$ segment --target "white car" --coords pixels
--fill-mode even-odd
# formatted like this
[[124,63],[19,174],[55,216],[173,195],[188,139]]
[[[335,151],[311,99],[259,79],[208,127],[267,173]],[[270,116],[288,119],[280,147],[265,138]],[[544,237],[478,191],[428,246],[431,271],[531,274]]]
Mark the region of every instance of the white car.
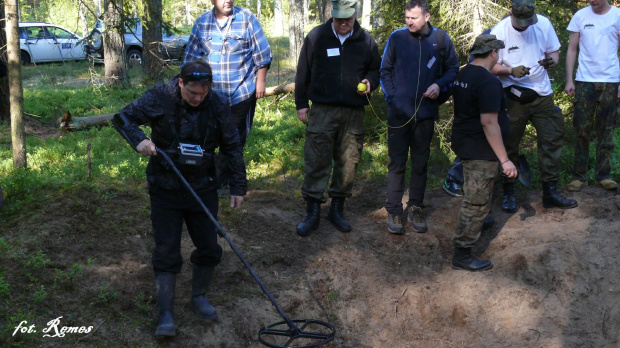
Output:
[[19,31],[22,65],[28,65],[32,63],[60,61],[75,60],[84,60],[91,51],[90,45],[84,40],[75,34],[66,29],[56,25],[40,22],[19,22]]
[[[126,19],[127,23],[125,27],[124,40],[125,38],[125,51],[127,55],[127,60],[130,67],[142,64],[142,53],[143,49],[142,36],[143,29],[140,18],[132,17]],[[182,60],[189,37],[184,35],[182,36],[174,34],[173,30],[162,23],[162,43],[161,47],[163,60]],[[93,57],[103,59],[103,34],[104,30],[102,21],[98,20],[88,37],[94,51]]]

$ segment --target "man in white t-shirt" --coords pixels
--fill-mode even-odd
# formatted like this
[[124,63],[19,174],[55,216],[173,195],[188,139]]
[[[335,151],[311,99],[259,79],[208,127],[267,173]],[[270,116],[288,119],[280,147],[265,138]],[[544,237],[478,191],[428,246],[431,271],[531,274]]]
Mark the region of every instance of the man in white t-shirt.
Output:
[[[557,182],[560,177],[560,157],[563,145],[564,125],[564,117],[553,101],[553,92],[547,71],[558,64],[560,43],[551,23],[546,17],[536,14],[533,0],[513,0],[510,16],[501,20],[490,32],[504,42],[506,48],[499,51],[499,59],[492,72],[498,75],[507,96],[507,107],[510,118],[510,133],[505,146],[511,161],[516,164],[521,140],[527,124],[531,122],[537,132],[538,154],[541,180],[543,185],[542,203],[545,208],[557,207],[566,209],[578,206],[575,200],[565,198],[557,192]],[[505,178],[503,186],[504,191],[503,210],[511,213],[517,211],[514,187],[515,180]]]
[[[591,5],[576,12],[567,28],[570,32],[569,44],[566,60],[566,80],[565,93],[574,97],[574,117],[573,122],[576,132],[576,139],[574,155],[573,180],[566,188],[570,191],[578,191],[587,184],[590,135],[594,128],[596,134],[597,144],[596,151],[595,178],[597,185],[608,190],[615,190],[618,184],[610,178],[611,166],[610,158],[614,151],[614,131],[616,124],[618,102],[620,97],[620,70],[617,52],[619,43],[620,19],[620,9],[609,4],[608,0],[589,0]],[[577,50],[579,63],[575,81],[573,83],[573,72]]]

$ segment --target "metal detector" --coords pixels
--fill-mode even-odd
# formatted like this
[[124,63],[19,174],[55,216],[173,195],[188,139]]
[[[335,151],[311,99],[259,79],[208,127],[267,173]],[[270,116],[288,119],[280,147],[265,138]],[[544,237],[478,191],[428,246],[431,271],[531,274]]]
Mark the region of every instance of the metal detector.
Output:
[[[305,348],[316,347],[329,342],[334,338],[336,330],[332,325],[326,322],[312,319],[291,319],[287,317],[272,295],[268,291],[262,281],[256,274],[248,262],[244,258],[222,227],[189,184],[175,165],[167,153],[159,148],[156,148],[158,154],[167,162],[183,184],[199,204],[215,226],[219,236],[225,239],[256,281],[265,295],[267,296],[283,320],[268,325],[260,329],[258,333],[258,339],[263,345],[274,348]],[[136,148],[124,130],[125,120],[118,114],[113,117],[112,122],[114,127],[132,147],[137,152]]]

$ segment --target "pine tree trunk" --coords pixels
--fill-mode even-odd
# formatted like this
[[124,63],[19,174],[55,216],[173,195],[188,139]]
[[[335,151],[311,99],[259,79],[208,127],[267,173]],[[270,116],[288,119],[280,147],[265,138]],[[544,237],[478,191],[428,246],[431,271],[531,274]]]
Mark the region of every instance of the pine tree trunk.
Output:
[[144,75],[154,82],[162,80],[162,69],[163,65],[162,54],[162,0],[148,0],[144,2],[145,10],[145,16],[142,27],[143,53],[143,63],[142,67]]
[[[9,121],[10,119],[9,87],[9,79],[5,77],[6,78],[0,78],[0,121]],[[0,58],[5,64],[7,60],[6,53],[6,34],[5,29],[6,25],[6,21],[2,20],[0,22]],[[0,18],[5,18],[5,0],[0,0]]]
[[289,38],[290,36],[289,45],[290,55],[295,58],[295,61],[297,61],[303,42],[304,37],[303,32],[304,27],[303,18],[304,11],[303,10],[303,0],[289,0]]
[[324,23],[325,22],[325,18],[323,10],[324,4],[323,0],[316,0],[317,10],[319,18],[320,23]]
[[21,69],[20,49],[18,27],[18,0],[6,0],[6,4],[5,8],[6,14],[6,37],[7,43],[8,65],[10,104],[11,126],[11,133],[13,156],[13,164],[14,168],[27,168],[25,133],[25,127],[23,121],[23,91]]
[[324,4],[323,9],[324,22],[325,22],[332,18],[332,17],[331,13],[333,8],[332,3],[332,1],[328,0],[326,0],[322,3]]
[[104,47],[105,75],[105,84],[109,86],[116,85],[124,85],[128,84],[126,57],[124,50],[124,45],[123,24],[121,20],[122,6],[122,0],[108,0],[106,3],[106,11],[104,17],[104,21],[106,30],[103,43]]
[[284,34],[283,25],[282,1],[283,0],[274,0],[274,35],[277,36],[281,36]]

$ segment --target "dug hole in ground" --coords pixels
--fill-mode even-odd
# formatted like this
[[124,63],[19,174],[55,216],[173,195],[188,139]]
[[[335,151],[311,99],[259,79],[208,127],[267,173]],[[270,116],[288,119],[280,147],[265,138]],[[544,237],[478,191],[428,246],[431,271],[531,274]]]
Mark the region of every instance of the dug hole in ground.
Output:
[[[339,232],[326,219],[328,206],[323,204],[320,228],[308,237],[298,237],[294,230],[306,211],[296,182],[290,181],[288,192],[251,188],[240,212],[231,212],[226,199],[220,200],[220,220],[231,239],[291,319],[323,319],[336,327],[336,338],[326,347],[537,347],[554,348],[577,347],[618,347],[620,335],[620,237],[620,195],[594,186],[563,194],[578,201],[577,209],[543,209],[540,190],[517,189],[518,212],[509,215],[501,211],[501,197],[496,191],[492,211],[497,223],[484,233],[474,252],[494,262],[492,271],[473,273],[451,269],[452,240],[461,199],[448,196],[440,189],[428,189],[425,200],[429,233],[415,234],[409,225],[404,236],[387,233],[384,183],[357,182],[353,197],[345,203],[345,213],[354,230],[347,234]],[[27,218],[4,226],[2,233],[8,244],[21,246],[12,255],[31,253],[40,248],[51,261],[41,273],[24,267],[17,258],[3,258],[3,274],[13,289],[30,281],[23,273],[30,272],[41,281],[56,270],[95,260],[62,291],[53,292],[46,282],[50,296],[35,308],[31,302],[7,309],[11,315],[30,307],[36,316],[25,318],[43,327],[45,322],[63,314],[67,324],[95,326],[89,336],[46,339],[30,337],[23,346],[65,346],[78,343],[85,346],[178,347],[263,347],[256,338],[259,328],[282,319],[228,244],[220,238],[225,253],[208,295],[220,314],[219,322],[204,322],[188,309],[192,278],[189,260],[193,245],[185,231],[181,248],[186,263],[177,281],[175,309],[178,336],[169,340],[156,340],[157,306],[150,257],[154,245],[149,218],[148,194],[145,189],[131,190],[120,186],[109,192],[70,189],[45,196]],[[112,301],[101,296],[115,292]]]

